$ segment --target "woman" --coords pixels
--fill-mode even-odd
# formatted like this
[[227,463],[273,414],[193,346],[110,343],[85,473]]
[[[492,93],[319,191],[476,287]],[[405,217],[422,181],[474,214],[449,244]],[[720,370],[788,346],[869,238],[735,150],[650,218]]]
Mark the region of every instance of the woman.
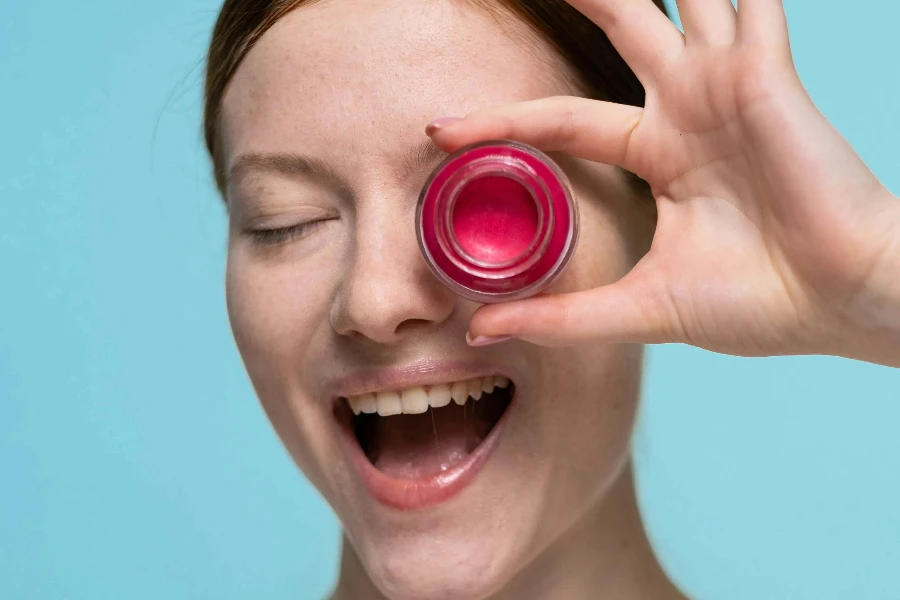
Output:
[[[336,599],[491,598],[682,598],[652,556],[636,506],[627,449],[640,389],[642,343],[681,342],[736,355],[829,354],[900,367],[900,205],[815,109],[793,69],[783,10],[778,0],[746,0],[736,12],[728,0],[679,1],[683,35],[651,0],[554,0],[329,2],[227,0],[213,34],[207,80],[206,137],[230,219],[226,292],[233,334],[260,400],[289,452],[340,517],[346,535]],[[517,302],[480,307],[457,297],[430,275],[412,229],[416,198],[428,174],[446,153],[481,139],[518,139],[552,153],[572,181],[581,215],[581,240],[571,266],[545,295]],[[424,394],[437,406],[422,414],[391,415],[381,407]],[[379,414],[354,414],[363,402],[377,403]],[[462,389],[461,405],[434,400]]]

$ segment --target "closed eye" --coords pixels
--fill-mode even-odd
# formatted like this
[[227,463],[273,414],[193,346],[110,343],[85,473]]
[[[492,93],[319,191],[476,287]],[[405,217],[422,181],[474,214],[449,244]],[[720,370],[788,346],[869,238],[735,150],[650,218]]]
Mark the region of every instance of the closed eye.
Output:
[[308,235],[313,231],[328,221],[333,220],[332,218],[325,218],[280,228],[270,229],[251,229],[246,232],[250,237],[254,245],[265,247],[269,247],[274,246],[292,241]]

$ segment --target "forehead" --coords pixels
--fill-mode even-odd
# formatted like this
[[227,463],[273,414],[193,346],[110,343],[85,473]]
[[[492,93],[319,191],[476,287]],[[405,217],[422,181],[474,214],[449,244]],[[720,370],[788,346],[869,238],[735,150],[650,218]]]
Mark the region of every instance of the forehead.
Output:
[[484,106],[573,92],[565,83],[564,68],[558,57],[511,17],[502,18],[460,0],[325,0],[292,11],[266,32],[240,65],[223,99],[222,124],[226,169],[236,155],[246,152],[296,152],[336,160],[353,155],[375,156],[401,146],[421,143],[426,122],[441,116],[460,116]]

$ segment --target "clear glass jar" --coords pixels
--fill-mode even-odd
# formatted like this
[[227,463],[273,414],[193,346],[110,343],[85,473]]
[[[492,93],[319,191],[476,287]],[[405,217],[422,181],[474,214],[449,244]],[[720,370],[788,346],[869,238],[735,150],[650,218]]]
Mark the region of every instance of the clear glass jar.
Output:
[[576,247],[579,233],[578,212],[568,179],[559,167],[544,153],[525,144],[506,140],[482,142],[464,147],[448,156],[431,174],[419,197],[416,214],[416,227],[419,246],[428,265],[438,278],[460,296],[482,303],[493,303],[520,299],[534,295],[545,289],[564,271]]

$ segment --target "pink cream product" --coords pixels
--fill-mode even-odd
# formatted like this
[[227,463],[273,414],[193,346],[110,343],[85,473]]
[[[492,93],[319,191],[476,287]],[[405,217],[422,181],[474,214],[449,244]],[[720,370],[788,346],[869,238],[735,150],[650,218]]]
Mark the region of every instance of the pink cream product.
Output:
[[492,303],[522,299],[536,294],[545,289],[563,272],[575,250],[579,233],[578,212],[566,175],[548,156],[533,147],[517,142],[504,140],[483,142],[464,147],[447,157],[430,176],[419,197],[416,215],[416,229],[420,248],[427,263],[438,278],[460,296],[482,303]]

